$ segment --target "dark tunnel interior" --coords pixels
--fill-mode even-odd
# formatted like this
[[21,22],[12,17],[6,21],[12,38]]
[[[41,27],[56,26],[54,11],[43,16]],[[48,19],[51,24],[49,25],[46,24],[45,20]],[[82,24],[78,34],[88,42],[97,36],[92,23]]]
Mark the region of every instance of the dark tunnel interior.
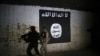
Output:
[[89,29],[86,30],[91,33],[91,46],[90,44],[87,48],[94,50],[99,52],[100,50],[100,41],[99,43],[100,39],[100,33],[99,35],[100,29],[100,19],[99,21],[100,15],[100,7],[99,9],[100,5],[99,7],[100,3],[97,1],[99,0],[1,0],[0,3],[3,4],[10,4],[15,5],[13,4],[18,5],[35,5],[44,6],[53,7],[64,8],[68,9],[67,8],[78,10],[87,11],[91,12],[95,14],[93,21],[93,27]]

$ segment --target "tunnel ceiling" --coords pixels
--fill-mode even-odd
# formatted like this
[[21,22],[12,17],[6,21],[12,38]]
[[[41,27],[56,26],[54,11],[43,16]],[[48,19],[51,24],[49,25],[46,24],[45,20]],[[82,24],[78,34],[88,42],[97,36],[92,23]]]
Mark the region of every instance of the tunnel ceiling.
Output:
[[1,0],[0,2],[3,4],[10,4],[23,5],[32,5],[45,6],[54,7],[65,8],[79,10],[88,11],[93,12],[97,12],[98,9],[97,8],[99,7],[99,3],[97,3],[97,0]]

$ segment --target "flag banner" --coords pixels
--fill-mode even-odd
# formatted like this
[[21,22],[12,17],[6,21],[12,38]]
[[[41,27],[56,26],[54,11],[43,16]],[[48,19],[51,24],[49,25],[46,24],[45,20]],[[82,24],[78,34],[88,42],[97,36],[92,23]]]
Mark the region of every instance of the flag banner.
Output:
[[42,29],[42,27],[46,27],[47,30],[49,34],[50,39],[48,43],[48,44],[55,43],[59,43],[70,42],[71,38],[70,40],[70,12],[68,11],[60,11],[46,10],[39,10],[39,21],[40,33]]

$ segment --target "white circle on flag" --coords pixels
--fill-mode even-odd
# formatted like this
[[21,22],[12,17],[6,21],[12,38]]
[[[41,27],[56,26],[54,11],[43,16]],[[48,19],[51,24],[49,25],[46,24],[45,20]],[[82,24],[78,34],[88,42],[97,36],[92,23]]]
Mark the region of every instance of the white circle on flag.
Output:
[[60,38],[62,34],[62,28],[60,24],[58,23],[53,23],[51,26],[50,32],[52,37],[55,38]]

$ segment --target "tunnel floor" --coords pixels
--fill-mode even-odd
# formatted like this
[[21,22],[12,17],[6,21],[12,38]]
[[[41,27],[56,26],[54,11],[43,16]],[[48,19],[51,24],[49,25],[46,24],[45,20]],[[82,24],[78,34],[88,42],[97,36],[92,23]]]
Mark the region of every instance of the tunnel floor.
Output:
[[59,53],[54,53],[56,54],[51,53],[53,54],[48,54],[48,56],[100,56],[100,51],[98,51],[90,49],[81,49],[83,50],[79,50],[67,51]]
[[[95,50],[88,48],[83,49],[79,50],[67,51],[54,53],[48,53],[47,56],[100,56],[100,51]],[[28,56],[26,55],[17,55],[20,56]]]

